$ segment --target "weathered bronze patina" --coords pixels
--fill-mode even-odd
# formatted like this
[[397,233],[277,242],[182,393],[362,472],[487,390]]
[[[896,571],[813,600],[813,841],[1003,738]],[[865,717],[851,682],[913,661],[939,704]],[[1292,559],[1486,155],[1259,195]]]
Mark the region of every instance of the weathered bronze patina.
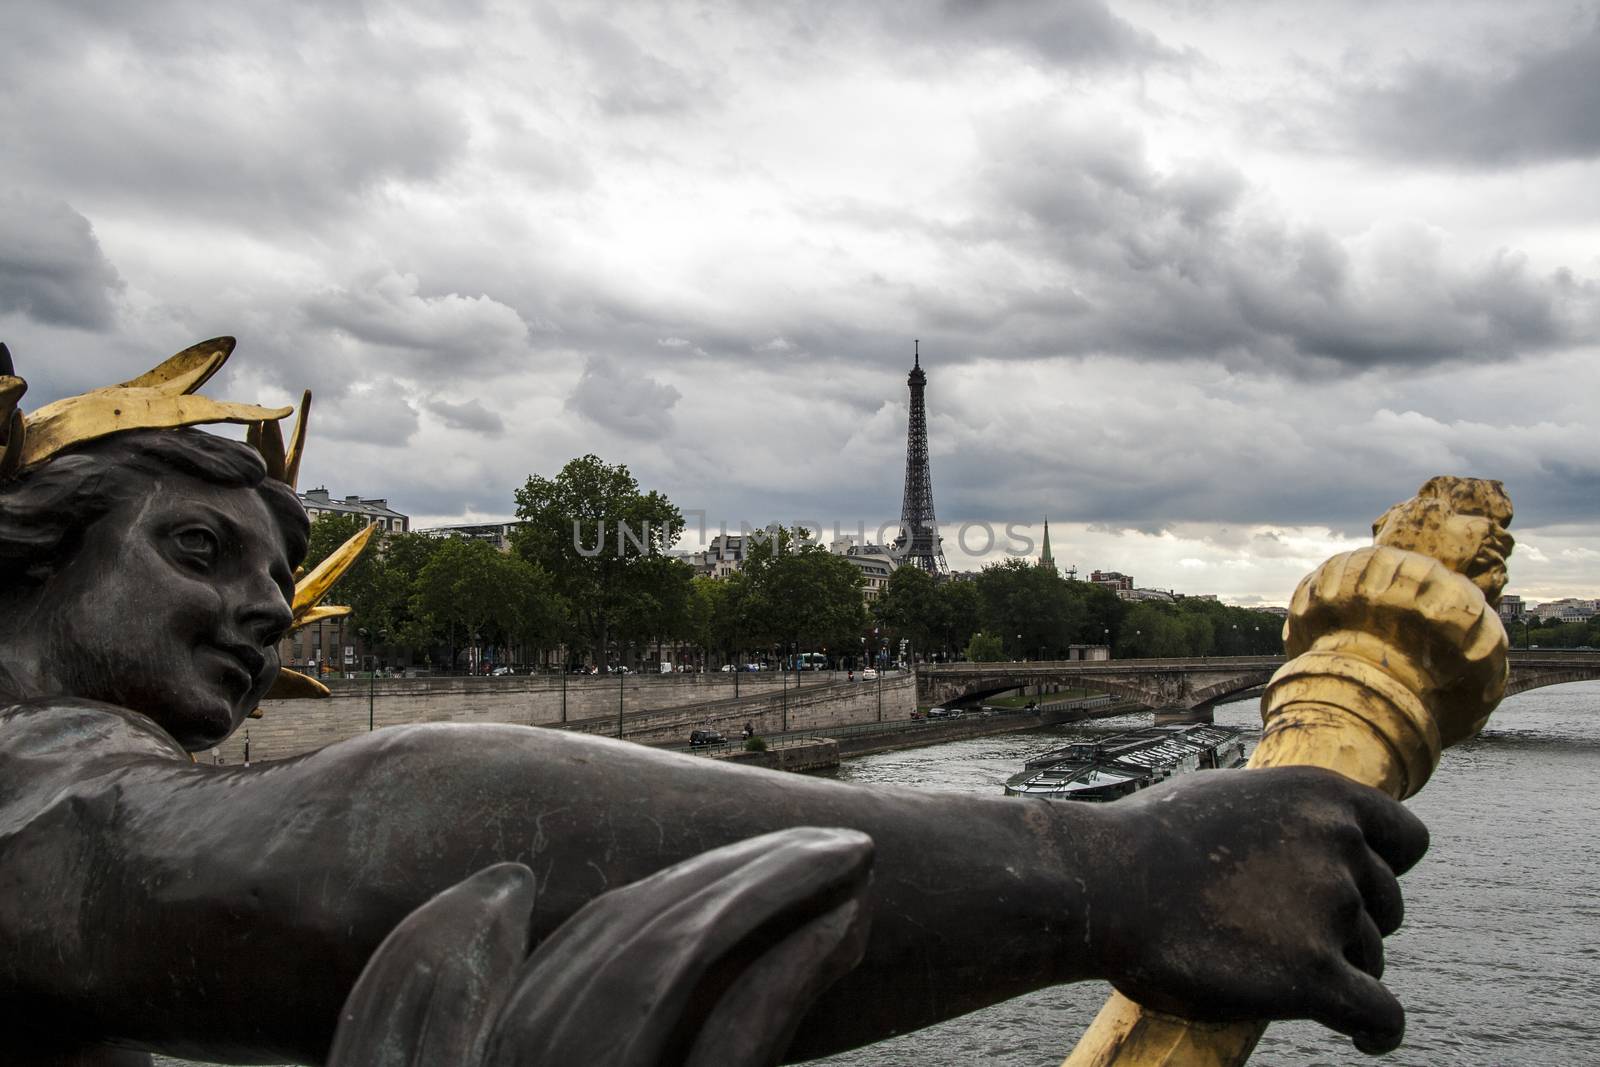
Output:
[[[1512,505],[1500,482],[1438,476],[1425,483],[1413,498],[1389,509],[1374,524],[1374,546],[1332,557],[1300,582],[1291,602],[1284,637],[1289,661],[1277,671],[1262,699],[1263,735],[1250,767],[1319,766],[1402,798],[1413,795],[1426,784],[1444,749],[1477,734],[1502,697],[1508,676],[1507,639],[1496,609],[1506,582],[1505,562],[1512,549]],[[1109,1000],[1064,1067],[1236,1067],[1248,1060],[1265,1024],[1201,1025],[1136,1003],[1176,1007],[1159,992],[1124,985],[1137,999],[1117,994]],[[1381,961],[1381,944],[1374,929],[1351,947],[1356,958]],[[1380,1051],[1385,1042],[1373,1034],[1357,1034],[1357,1045]]]
[[[287,450],[214,438],[191,427],[223,414],[270,422],[277,410],[151,401],[130,429],[115,397],[93,400],[66,405],[45,451],[26,451],[27,421],[8,420],[0,500],[0,999],[0,1059],[13,1064],[138,1064],[147,1049],[235,1062],[467,1064],[526,1062],[753,1064],[808,1057],[886,1037],[1045,986],[1099,976],[1171,1009],[1209,1019],[1315,1017],[1378,1048],[1400,1040],[1401,1010],[1379,983],[1381,942],[1401,918],[1396,879],[1426,849],[1426,830],[1391,798],[1322,769],[1209,775],[1100,808],[874,789],[728,766],[604,739],[512,726],[427,725],[379,730],[299,758],[246,768],[199,765],[188,756],[234,731],[278,678],[277,639],[291,626],[307,519],[281,475]],[[0,399],[17,411],[9,360],[0,369]],[[1242,920],[1240,911],[1278,916],[1269,931]],[[129,386],[160,392],[175,378]]]

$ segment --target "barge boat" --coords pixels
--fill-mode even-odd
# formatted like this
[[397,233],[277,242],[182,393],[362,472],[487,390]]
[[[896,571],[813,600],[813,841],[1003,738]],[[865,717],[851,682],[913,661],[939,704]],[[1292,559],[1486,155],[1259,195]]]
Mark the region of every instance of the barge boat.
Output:
[[1049,751],[1027,762],[1023,770],[1006,781],[1005,794],[1096,802],[1112,801],[1179,774],[1195,770],[1238,767],[1246,761],[1242,731],[1210,724],[1180,724],[1142,728],[1094,741],[1080,741]]

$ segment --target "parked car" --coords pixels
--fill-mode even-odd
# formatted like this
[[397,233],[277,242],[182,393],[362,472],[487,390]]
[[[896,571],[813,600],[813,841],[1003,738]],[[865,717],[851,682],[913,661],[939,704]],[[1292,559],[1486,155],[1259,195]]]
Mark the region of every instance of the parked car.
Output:
[[946,717],[950,714],[944,707],[933,707],[927,710],[927,719],[941,719]]
[[495,668],[490,672],[492,676],[503,676],[512,675],[516,672],[510,666],[501,666]]
[[716,746],[726,744],[726,739],[719,731],[708,729],[696,729],[691,732],[689,742],[692,747]]
[[946,709],[946,717],[950,719],[958,719],[964,717],[964,710],[960,708],[953,708],[949,709]]
[[878,670],[872,668],[867,668],[862,671],[861,676],[863,680],[868,681],[878,680],[879,676]]

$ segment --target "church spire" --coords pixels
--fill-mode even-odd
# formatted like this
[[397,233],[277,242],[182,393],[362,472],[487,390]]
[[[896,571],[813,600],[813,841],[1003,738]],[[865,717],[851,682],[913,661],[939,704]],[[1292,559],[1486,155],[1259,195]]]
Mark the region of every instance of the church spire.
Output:
[[1044,529],[1041,555],[1038,561],[1038,566],[1056,569],[1056,565],[1052,554],[1049,533],[1048,520],[1047,517],[1044,521]]

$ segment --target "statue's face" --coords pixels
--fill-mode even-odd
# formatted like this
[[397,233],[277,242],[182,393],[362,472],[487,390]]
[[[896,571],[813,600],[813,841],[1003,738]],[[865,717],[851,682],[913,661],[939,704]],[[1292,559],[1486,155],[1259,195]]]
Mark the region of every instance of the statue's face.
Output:
[[290,623],[293,580],[284,537],[262,498],[252,489],[226,489],[178,474],[151,484],[150,491],[97,519],[85,532],[80,552],[47,583],[44,602],[49,621],[45,668],[66,693],[120,705],[148,714],[190,751],[213,745],[232,732],[271,686],[280,665],[276,644]]

